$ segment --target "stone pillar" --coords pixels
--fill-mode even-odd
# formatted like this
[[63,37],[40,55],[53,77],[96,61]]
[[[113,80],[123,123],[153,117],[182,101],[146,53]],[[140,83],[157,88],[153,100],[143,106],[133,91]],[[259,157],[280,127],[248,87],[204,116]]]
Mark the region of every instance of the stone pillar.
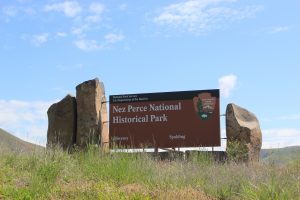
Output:
[[75,142],[76,138],[76,114],[77,116],[76,107],[76,99],[70,95],[68,95],[59,102],[51,105],[47,112],[48,116],[48,120],[47,143],[47,147],[53,147],[58,145],[59,146],[66,150],[72,147]]
[[[245,148],[246,152],[244,153],[246,154],[245,161],[249,162],[254,163],[259,161],[260,153],[262,142],[262,135],[260,127],[259,122],[254,114],[245,109],[234,104],[228,104],[226,111],[226,128],[227,144],[226,151],[229,153],[232,149],[237,147],[237,144],[241,148]],[[235,144],[235,146],[231,144]]]
[[101,147],[103,151],[108,151],[109,149],[109,125],[107,107],[107,103],[105,94],[105,90],[104,85],[101,81],[101,85],[100,83],[102,93],[101,102],[100,118],[101,124]]
[[[76,144],[81,148],[85,148],[89,144],[96,144],[101,145],[106,139],[106,135],[101,134],[102,130],[107,130],[107,124],[103,123],[101,117],[105,117],[105,113],[102,114],[102,110],[106,109],[106,104],[101,102],[105,101],[105,94],[103,85],[97,78],[92,80],[86,81],[80,84],[76,88],[77,110],[77,133]],[[106,117],[107,119],[107,112]]]

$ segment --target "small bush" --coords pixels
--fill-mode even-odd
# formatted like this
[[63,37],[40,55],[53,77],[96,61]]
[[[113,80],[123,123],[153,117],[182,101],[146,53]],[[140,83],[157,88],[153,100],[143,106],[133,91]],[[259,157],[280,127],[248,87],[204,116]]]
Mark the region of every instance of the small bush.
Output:
[[227,147],[226,149],[228,160],[232,162],[244,162],[248,160],[248,150],[247,146],[245,142],[239,141],[235,140],[237,141],[228,141]]

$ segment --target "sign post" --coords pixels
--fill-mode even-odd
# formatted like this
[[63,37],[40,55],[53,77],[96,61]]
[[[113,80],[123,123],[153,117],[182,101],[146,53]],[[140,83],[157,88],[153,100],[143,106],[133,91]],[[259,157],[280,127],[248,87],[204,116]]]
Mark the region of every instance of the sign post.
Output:
[[110,144],[112,148],[115,144],[117,147],[138,148],[163,148],[196,147],[207,147],[220,146],[220,113],[219,90],[201,90],[176,92],[154,93],[116,95],[110,96],[110,124],[109,128],[110,136]]

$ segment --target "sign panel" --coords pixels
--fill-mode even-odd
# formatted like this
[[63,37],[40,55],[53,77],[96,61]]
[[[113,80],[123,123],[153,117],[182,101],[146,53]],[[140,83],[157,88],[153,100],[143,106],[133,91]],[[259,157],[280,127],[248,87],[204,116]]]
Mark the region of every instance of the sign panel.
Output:
[[110,137],[110,144],[112,148],[114,145],[131,148],[149,148],[153,147],[164,148],[189,147],[205,147],[220,146],[220,121],[219,90],[203,90],[176,92],[154,93],[115,95],[110,96],[110,125],[109,129]]

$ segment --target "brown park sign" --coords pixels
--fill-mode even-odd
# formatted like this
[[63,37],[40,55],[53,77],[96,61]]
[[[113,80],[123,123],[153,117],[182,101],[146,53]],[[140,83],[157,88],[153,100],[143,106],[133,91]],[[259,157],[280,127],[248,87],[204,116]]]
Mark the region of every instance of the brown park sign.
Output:
[[112,148],[114,145],[132,148],[149,148],[153,147],[162,148],[189,147],[205,147],[220,146],[220,113],[219,90],[203,90],[176,92],[115,95],[110,96],[110,124],[109,128],[110,138],[110,144]]

